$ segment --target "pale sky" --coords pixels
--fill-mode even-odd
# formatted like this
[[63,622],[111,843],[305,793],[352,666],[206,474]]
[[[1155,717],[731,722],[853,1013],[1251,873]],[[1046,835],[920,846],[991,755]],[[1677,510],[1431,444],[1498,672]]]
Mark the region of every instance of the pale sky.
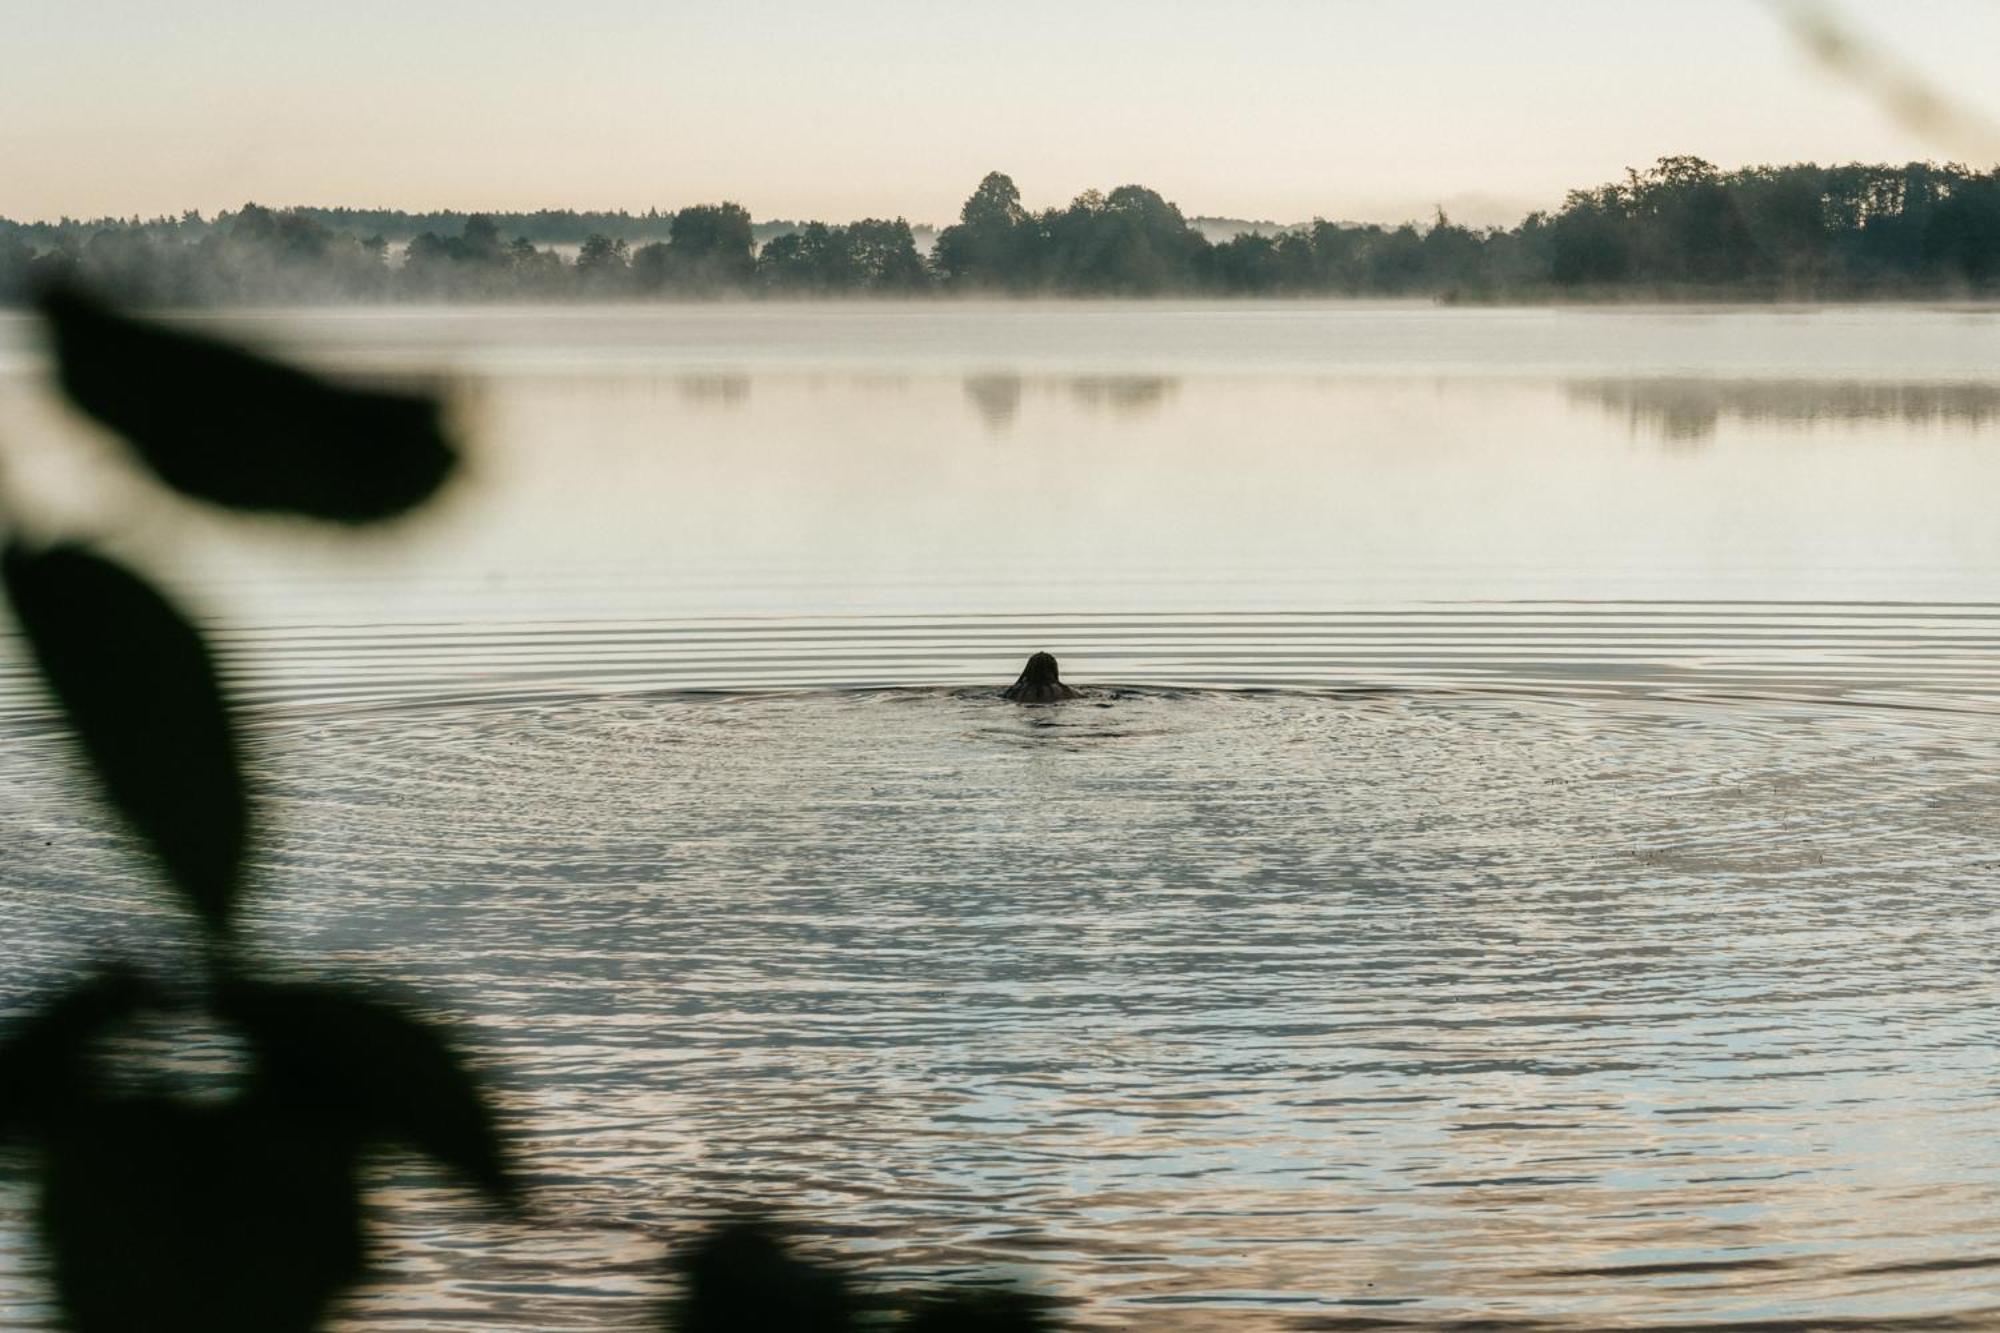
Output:
[[[17,218],[216,210],[245,202],[476,209],[662,207],[733,198],[761,218],[891,216],[945,223],[986,170],[1009,171],[1032,207],[1060,203],[1087,186],[1152,185],[1190,214],[1398,221],[1444,206],[1463,222],[1500,223],[1667,153],[1691,152],[1721,163],[1998,157],[1986,138],[1920,132],[1809,57],[1773,3],[1752,0],[650,0],[5,0],[0,51],[0,215]],[[1946,94],[2000,121],[2000,0],[1835,1],[1827,7]]]

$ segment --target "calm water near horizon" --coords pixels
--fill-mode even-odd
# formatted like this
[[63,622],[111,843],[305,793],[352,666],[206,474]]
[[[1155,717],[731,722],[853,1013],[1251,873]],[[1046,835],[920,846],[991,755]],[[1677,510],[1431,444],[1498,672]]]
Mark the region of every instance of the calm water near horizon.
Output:
[[[768,1204],[885,1283],[1012,1275],[1066,1299],[1085,1328],[1642,1327],[1993,1327],[2000,1300],[2000,312],[1924,308],[1516,310],[1325,304],[939,304],[265,312],[212,319],[337,369],[444,375],[479,456],[435,521],[368,541],[157,507],[51,399],[28,324],[0,317],[0,445],[11,489],[161,571],[210,626],[246,702],[271,801],[254,928],[277,958],[400,982],[458,1023],[495,1075],[546,1215],[535,1227],[500,1225],[415,1170],[389,1169],[377,1209],[389,1266],[348,1311],[354,1328],[635,1328],[663,1290],[659,1256],[721,1207]],[[86,958],[175,940],[113,830],[85,804],[14,643],[0,640],[1,1011],[20,1009]],[[18,1192],[0,1194],[0,1327],[45,1325]],[[1059,709],[1018,709],[993,694],[1041,647],[1093,694]]]

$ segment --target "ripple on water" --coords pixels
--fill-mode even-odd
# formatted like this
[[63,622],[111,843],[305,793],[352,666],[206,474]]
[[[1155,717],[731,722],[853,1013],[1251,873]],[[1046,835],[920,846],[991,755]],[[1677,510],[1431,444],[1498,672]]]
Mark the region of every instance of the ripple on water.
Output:
[[[783,1207],[893,1281],[1018,1269],[1105,1325],[1201,1326],[1223,1309],[1316,1328],[1480,1318],[1598,1328],[1615,1319],[1698,1326],[1769,1319],[1978,1321],[2000,1307],[1994,1031],[1996,739],[1978,716],[1804,704],[1572,703],[1426,691],[1328,694],[1129,689],[1055,709],[1013,708],[981,690],[554,697],[459,706],[267,713],[257,734],[275,772],[258,931],[282,954],[406,980],[460,1022],[495,1069],[552,1226],[531,1234],[478,1220],[420,1175],[388,1177],[379,1214],[394,1262],[351,1317],[370,1326],[598,1327],[637,1319],[658,1293],[657,1249],[715,1207],[747,1200]],[[145,909],[111,835],[45,782],[40,738],[2,769],[13,853],[0,907],[16,1000]],[[0,1314],[32,1309],[10,1251]]]

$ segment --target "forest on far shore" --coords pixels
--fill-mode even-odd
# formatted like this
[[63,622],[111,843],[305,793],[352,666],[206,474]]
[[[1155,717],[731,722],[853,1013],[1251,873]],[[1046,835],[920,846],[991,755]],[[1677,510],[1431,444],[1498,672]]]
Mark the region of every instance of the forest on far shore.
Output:
[[507,301],[953,293],[1098,296],[1291,295],[1481,299],[1850,299],[1874,297],[1975,297],[2000,292],[2000,169],[1980,173],[1958,164],[1756,166],[1725,172],[1698,158],[1679,155],[1613,183],[1572,191],[1558,210],[1532,213],[1512,228],[1468,229],[1444,216],[1392,227],[1323,221],[1243,232],[1218,242],[1157,192],[1136,184],[1082,193],[1066,206],[1030,211],[1009,176],[989,173],[966,202],[956,223],[934,232],[900,220],[758,223],[736,203],[700,204],[665,213],[404,214],[375,210],[245,207],[219,216],[0,224],[0,302],[19,302],[48,281],[77,280],[130,303],[172,306],[306,304],[365,301]]

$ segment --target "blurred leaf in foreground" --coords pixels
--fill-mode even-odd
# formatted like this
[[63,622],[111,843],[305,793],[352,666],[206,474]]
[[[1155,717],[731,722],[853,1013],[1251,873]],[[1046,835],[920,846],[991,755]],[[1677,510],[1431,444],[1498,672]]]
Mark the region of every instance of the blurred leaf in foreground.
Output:
[[841,1268],[799,1257],[781,1224],[755,1216],[720,1223],[690,1246],[676,1264],[683,1294],[664,1311],[663,1326],[673,1333],[736,1333],[740,1330],[771,1329],[794,1333],[847,1333],[861,1329],[892,1329],[910,1333],[1057,1333],[1056,1301],[1014,1288],[989,1286],[938,1290],[907,1296],[876,1292],[862,1295]]
[[236,1021],[250,1041],[250,1070],[223,1101],[121,1092],[126,1081],[104,1076],[122,1024],[142,1009],[170,1021],[194,1017],[192,1009],[156,1009],[162,998],[134,976],[113,973],[71,988],[0,1040],[0,1144],[32,1146],[41,1175],[37,1219],[67,1326],[81,1333],[200,1330],[204,1333],[291,1333],[317,1327],[333,1297],[362,1273],[364,1248],[356,1164],[368,1149],[393,1141],[421,1148],[493,1194],[511,1199],[513,1189],[484,1096],[435,1030],[386,1004],[331,986],[224,981],[217,1016]]
[[301,1333],[316,1326],[330,1299],[362,1273],[362,1238],[352,1156],[315,1128],[244,1103],[215,1107],[151,1098],[96,1102],[66,1122],[46,1143],[39,1222],[68,1326],[80,1333],[127,1333],[139,1329],[195,1333]]
[[356,524],[393,517],[429,499],[456,465],[456,451],[444,435],[437,402],[429,396],[343,387],[220,340],[127,317],[64,285],[47,291],[39,302],[52,330],[61,384],[76,405],[124,437],[159,478],[188,495],[239,509],[283,512]]
[[125,1333],[135,1329],[216,1333],[290,1333],[314,1328],[332,1296],[361,1273],[361,1236],[351,1149],[320,1123],[244,1097],[221,1105],[116,1093],[102,1068],[112,1035],[142,1008],[159,1002],[160,994],[135,975],[114,971],[74,986],[14,1027],[0,1045],[0,1143],[31,1147],[40,1174],[36,1218],[66,1326],[81,1333]]
[[919,1301],[909,1319],[899,1327],[906,1333],[1054,1333],[1061,1327],[1051,1312],[1052,1301],[1018,1290],[989,1288],[941,1294]]
[[222,988],[222,1014],[240,1025],[251,1041],[257,1070],[252,1095],[291,1115],[319,1118],[358,1149],[385,1143],[411,1147],[432,1157],[498,1202],[513,1203],[518,1189],[508,1170],[497,1126],[481,1086],[437,1029],[395,1006],[348,988],[327,985],[237,981]]
[[853,1327],[858,1305],[839,1271],[793,1255],[776,1225],[759,1218],[723,1223],[697,1242],[679,1264],[685,1287],[684,1296],[669,1313],[665,1326],[679,1333],[736,1333],[748,1329],[784,1330],[788,1333],[840,1333]]
[[45,680],[58,699],[110,799],[151,846],[209,927],[225,927],[238,883],[248,828],[248,803],[229,716],[207,648],[187,620],[153,588],[119,565],[72,544],[34,550],[10,542],[0,560],[6,592]]
[[42,1136],[68,1120],[89,1096],[92,1078],[84,1060],[92,1040],[110,1024],[131,1014],[145,996],[142,984],[134,977],[117,971],[78,984],[21,1022],[0,1041],[0,1144]]

